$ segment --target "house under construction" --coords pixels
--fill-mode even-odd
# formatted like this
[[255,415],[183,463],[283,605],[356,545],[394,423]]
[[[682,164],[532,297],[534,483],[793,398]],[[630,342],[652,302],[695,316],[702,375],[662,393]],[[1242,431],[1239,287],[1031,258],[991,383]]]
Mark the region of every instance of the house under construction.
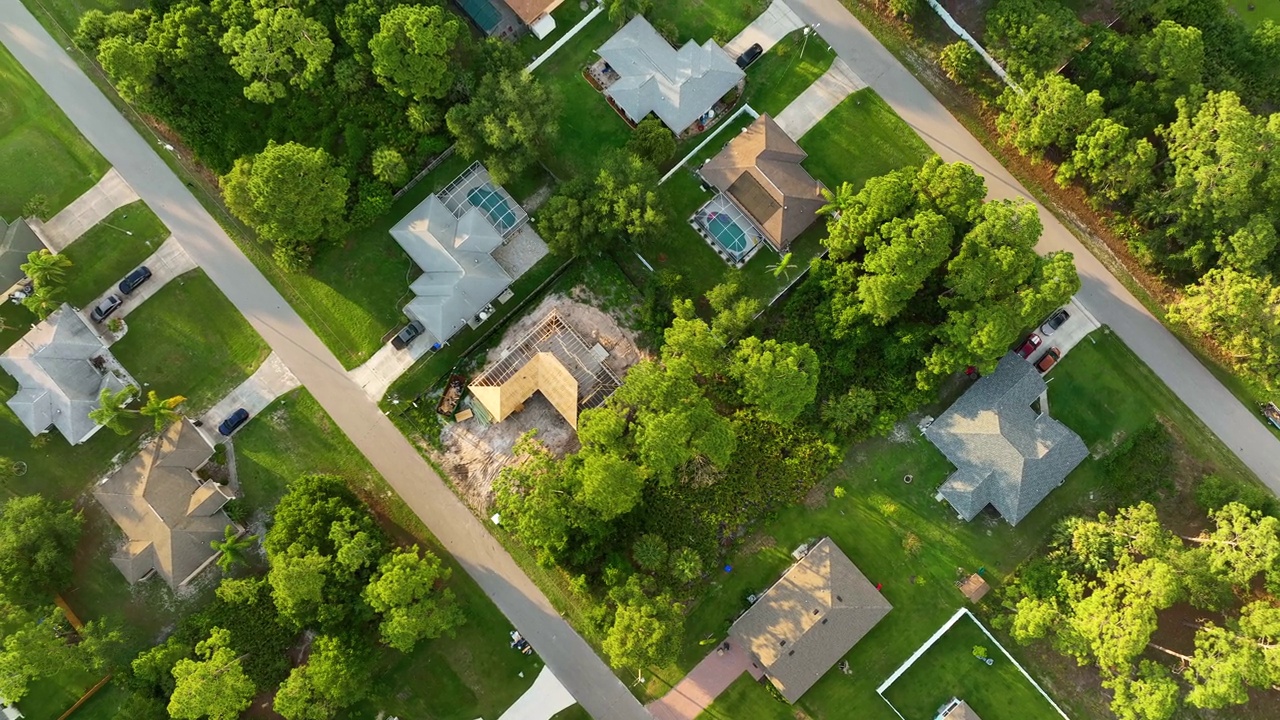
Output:
[[518,344],[476,378],[469,386],[469,390],[493,421],[500,422],[513,413],[521,410],[525,402],[537,391],[576,429],[579,411],[600,406],[620,384],[619,379],[603,364],[609,353],[599,344],[590,346],[553,310]]

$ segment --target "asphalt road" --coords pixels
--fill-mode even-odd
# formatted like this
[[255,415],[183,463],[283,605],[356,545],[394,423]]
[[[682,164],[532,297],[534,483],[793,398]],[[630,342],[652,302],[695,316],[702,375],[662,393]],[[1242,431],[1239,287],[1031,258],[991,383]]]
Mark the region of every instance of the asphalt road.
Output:
[[1275,493],[1280,494],[1280,442],[1263,426],[1257,409],[1245,407],[1197,360],[1054,215],[1041,206],[935,97],[836,0],[787,0],[794,10],[823,37],[869,86],[878,93],[944,160],[967,162],[986,178],[990,198],[1021,198],[1036,204],[1045,229],[1038,249],[1042,252],[1065,250],[1072,252],[1082,285],[1076,299],[1101,322],[1109,326],[1240,459]]
[[[650,718],[648,713],[580,636],[569,626],[499,544],[345,372],[339,362],[220,227],[158,155],[156,146],[141,137],[18,0],[0,0],[0,40],[63,110],[80,131],[121,174],[168,227],[189,254],[242,313],[368,459],[533,646],[563,684],[594,718],[614,720]],[[0,172],[40,172],[40,168],[0,168]]]

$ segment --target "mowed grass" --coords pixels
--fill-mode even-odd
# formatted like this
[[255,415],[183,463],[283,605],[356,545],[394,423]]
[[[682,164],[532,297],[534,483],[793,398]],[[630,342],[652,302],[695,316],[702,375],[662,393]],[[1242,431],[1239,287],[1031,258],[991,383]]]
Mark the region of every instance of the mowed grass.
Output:
[[[954,697],[963,700],[984,720],[1045,720],[1060,717],[1051,705],[970,618],[962,617],[884,692],[884,696],[904,718],[933,718],[940,707]],[[990,667],[974,655],[974,647],[982,647],[994,662]]]
[[787,36],[753,63],[747,70],[746,102],[758,112],[776,116],[823,74],[828,70],[835,58],[835,54],[822,38],[813,33],[808,38],[798,29]]
[[142,391],[155,390],[161,397],[186,396],[185,412],[193,416],[209,408],[253,373],[270,352],[264,341],[202,271],[194,270],[174,279],[125,318],[129,330],[111,349],[116,357],[143,386]]
[[923,141],[870,87],[851,94],[799,140],[799,145],[809,154],[804,165],[814,177],[833,190],[846,181],[857,191],[869,179],[904,167],[921,164],[934,153]]
[[1251,30],[1261,25],[1267,20],[1280,23],[1280,4],[1272,0],[1227,0],[1227,3]]
[[[760,529],[752,548],[727,558],[732,572],[719,572],[687,617],[685,642],[676,667],[651,670],[650,695],[659,695],[699,661],[747,606],[747,595],[765,590],[791,563],[790,551],[803,542],[829,535],[873,583],[880,583],[894,609],[846,656],[855,672],[829,671],[798,703],[808,717],[826,719],[893,720],[897,717],[874,690],[966,601],[954,585],[959,567],[970,573],[981,567],[996,590],[1009,572],[1041,547],[1057,520],[1072,515],[1102,511],[1107,480],[1101,459],[1089,458],[1015,528],[989,514],[965,524],[933,496],[953,468],[933,446],[910,428],[907,442],[871,441],[855,445],[824,486],[824,504],[786,509]],[[1183,441],[1183,447],[1209,471],[1241,479],[1249,477],[1194,417],[1111,332],[1097,331],[1074,348],[1049,375],[1050,413],[1076,431],[1095,450],[1111,449],[1114,439],[1139,430],[1160,418],[1171,424]],[[764,689],[747,686],[734,690],[759,702],[742,700],[733,714],[707,716],[746,720],[775,717],[777,704]],[[1052,671],[1006,641],[1005,645],[1035,678]],[[1054,696],[1070,717],[1086,717],[1084,697]],[[1051,678],[1044,687],[1074,687],[1078,678]],[[990,618],[992,595],[974,610],[979,617]],[[918,555],[903,550],[910,535],[921,541]],[[835,486],[844,487],[844,497],[834,497]],[[935,416],[944,406],[925,408]],[[915,478],[910,485],[902,481],[907,473]],[[918,701],[927,706],[935,701],[930,697]]]
[[631,134],[631,127],[611,105],[603,94],[590,84],[583,74],[584,69],[597,59],[596,50],[617,31],[602,13],[597,17],[533,73],[559,94],[562,104],[557,131],[547,140],[553,154],[547,161],[548,168],[561,180],[567,180],[598,167],[603,156],[612,150],[624,147]]
[[714,39],[722,45],[730,41],[760,15],[769,6],[769,0],[659,0],[646,14],[646,18],[660,30],[663,23],[673,24],[678,36],[677,47],[691,38],[700,44],[708,39]]
[[66,298],[73,306],[84,307],[101,294],[114,287],[123,277],[143,263],[169,236],[168,229],[141,200],[117,209],[61,252],[74,263],[67,273]]
[[464,608],[467,620],[454,637],[428,641],[408,657],[393,651],[384,651],[372,698],[351,709],[349,717],[373,717],[383,714],[434,720],[457,720],[499,716],[531,684],[542,664],[535,658],[527,657],[509,648],[509,623],[379,475],[306,390],[300,388],[275,401],[235,436],[235,454],[241,484],[250,508],[269,513],[292,480],[306,473],[327,473],[340,476],[373,507],[384,529],[401,543],[415,543],[443,557],[454,572],[447,584]]
[[4,47],[0,47],[0,216],[10,219],[16,218],[31,199],[40,194],[46,201],[42,219],[47,219],[91,187],[109,168],[108,164],[77,131],[62,112]]

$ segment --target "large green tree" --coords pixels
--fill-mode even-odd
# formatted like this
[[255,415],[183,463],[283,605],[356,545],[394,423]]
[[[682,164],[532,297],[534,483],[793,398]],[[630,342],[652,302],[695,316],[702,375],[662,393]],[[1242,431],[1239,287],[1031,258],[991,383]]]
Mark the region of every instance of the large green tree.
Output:
[[396,551],[386,557],[364,592],[364,597],[371,607],[382,616],[378,631],[384,643],[407,654],[422,640],[437,638],[450,633],[464,622],[465,618],[450,589],[438,587],[451,576],[451,571],[435,554],[413,547]]
[[280,686],[273,703],[273,709],[288,720],[328,720],[347,708],[368,696],[373,681],[374,657],[368,649],[352,645],[334,637],[322,635],[315,638],[305,664],[292,670],[286,681]]
[[512,180],[538,161],[557,132],[562,100],[556,91],[525,71],[502,69],[485,74],[468,102],[454,105],[445,116],[446,125],[457,142],[457,151],[465,157],[482,161],[495,179],[500,183]]
[[74,510],[70,503],[52,501],[41,495],[28,495],[11,498],[0,507],[0,593],[18,603],[44,604],[54,594],[70,584],[72,573],[72,562],[83,524],[82,515]]
[[372,69],[379,82],[389,90],[415,100],[443,98],[450,90],[455,78],[454,52],[462,34],[462,21],[439,5],[398,5],[381,15],[379,30],[370,40],[368,45],[372,58]]
[[1158,155],[1148,139],[1131,137],[1129,128],[1109,118],[1103,118],[1094,122],[1075,139],[1074,151],[1059,167],[1055,179],[1062,186],[1075,179],[1083,181],[1102,200],[1113,202],[1129,201],[1149,188],[1154,180],[1153,174]]
[[231,66],[248,82],[243,91],[246,98],[255,102],[270,103],[284,97],[289,84],[302,88],[313,87],[323,76],[334,50],[326,25],[292,7],[263,7],[254,13],[252,26],[247,29],[239,25],[232,25],[221,40],[222,48],[230,57]]
[[1167,317],[1171,322],[1183,323],[1194,331],[1213,339],[1235,365],[1246,370],[1263,382],[1273,386],[1280,381],[1280,288],[1268,277],[1261,277],[1229,268],[1210,270],[1198,283],[1187,288],[1182,298],[1169,307]]
[[1029,81],[1020,89],[1008,88],[1001,96],[999,101],[1002,111],[997,120],[997,127],[1006,140],[1025,155],[1038,159],[1047,149],[1054,148],[1066,152],[1075,147],[1078,137],[1093,123],[1103,117],[1103,98],[1096,90],[1087,93],[1066,78],[1056,73],[1049,73],[1040,78]]
[[809,346],[792,343],[780,343],[774,339],[762,340],[753,336],[743,339],[735,349],[728,373],[738,382],[741,396],[746,403],[754,407],[767,419],[782,423],[792,422],[814,402],[819,376],[819,358]]
[[285,265],[306,266],[316,243],[322,238],[335,236],[342,228],[349,184],[344,172],[326,151],[292,142],[278,144],[273,141],[259,154],[237,160],[231,171],[221,179],[224,197],[231,212],[276,246],[276,259]]
[[238,653],[229,647],[230,634],[227,630],[215,627],[211,630],[209,638],[196,644],[196,659],[182,658],[175,663],[172,672],[176,682],[167,708],[171,716],[180,720],[199,720],[206,717],[210,720],[235,720],[250,704],[255,691],[252,681],[246,676]]
[[51,605],[35,611],[24,610],[0,598],[0,622],[6,630],[0,644],[0,693],[9,703],[15,703],[26,697],[32,682],[53,676],[67,669],[81,664],[74,649],[68,642],[69,629],[65,624],[61,610]]
[[650,666],[663,666],[673,661],[678,652],[683,631],[683,613],[679,605],[665,594],[654,596],[645,592],[637,576],[633,576],[626,586],[619,588],[615,596],[617,603],[614,620],[601,645],[614,668],[641,670]]

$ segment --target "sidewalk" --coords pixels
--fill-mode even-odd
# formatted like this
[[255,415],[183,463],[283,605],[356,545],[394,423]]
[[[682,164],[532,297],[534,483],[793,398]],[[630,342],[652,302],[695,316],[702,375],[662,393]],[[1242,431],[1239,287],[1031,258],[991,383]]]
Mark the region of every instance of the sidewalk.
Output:
[[740,55],[754,44],[760,44],[764,52],[767,52],[785,36],[802,27],[804,23],[783,0],[775,0],[759,17],[722,48],[734,62]]
[[775,121],[792,139],[799,140],[832,110],[853,93],[867,87],[843,58],[837,57],[828,70],[797,97],[779,114]]
[[141,198],[113,167],[98,183],[45,223],[32,222],[33,229],[53,252],[60,252],[91,228],[119,208]]

